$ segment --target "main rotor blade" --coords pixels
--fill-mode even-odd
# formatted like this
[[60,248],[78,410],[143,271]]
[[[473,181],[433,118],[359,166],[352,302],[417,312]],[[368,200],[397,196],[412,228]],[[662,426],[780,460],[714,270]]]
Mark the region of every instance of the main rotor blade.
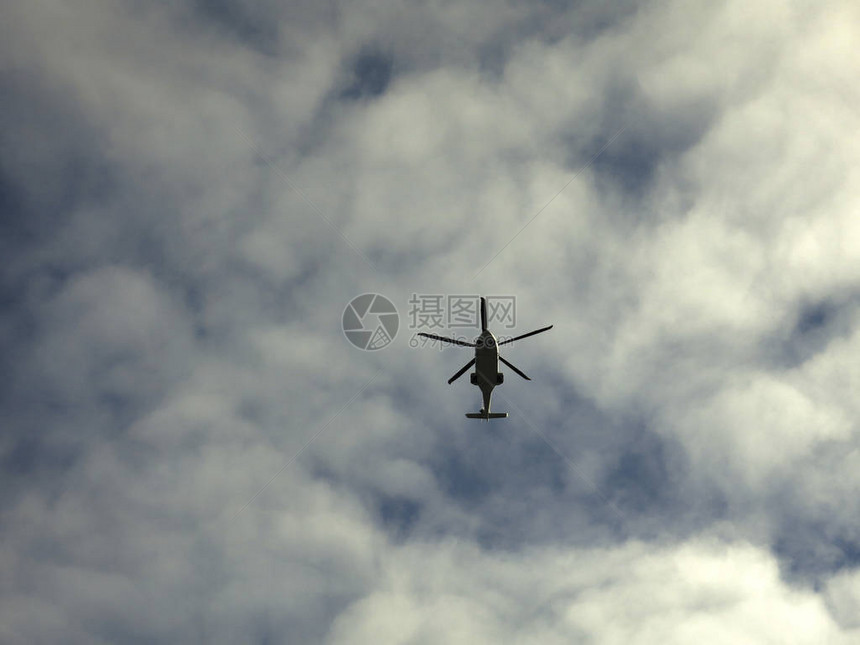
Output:
[[481,323],[482,331],[487,331],[487,316],[486,299],[482,296],[480,299],[480,309]]
[[531,380],[527,375],[501,356],[499,356],[499,360],[503,362],[507,366],[523,378],[527,380]]
[[475,364],[476,360],[477,359],[473,358],[462,368],[448,380],[448,384],[451,384],[457,379],[461,376],[471,367]]
[[497,346],[500,346],[538,334],[549,330],[553,328],[553,325],[552,325],[533,331],[517,337],[500,342]]
[[416,335],[428,338],[461,346],[470,347],[475,347],[475,344],[451,338],[448,338],[436,335],[424,333],[419,333]]

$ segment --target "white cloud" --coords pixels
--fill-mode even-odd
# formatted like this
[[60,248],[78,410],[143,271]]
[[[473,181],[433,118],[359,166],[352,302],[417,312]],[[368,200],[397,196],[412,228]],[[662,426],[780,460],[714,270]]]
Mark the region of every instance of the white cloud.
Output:
[[[154,8],[119,1],[89,0],[73,8],[20,1],[5,7],[0,51],[9,97],[0,108],[0,206],[9,212],[0,282],[2,390],[5,537],[0,556],[3,640],[118,641],[132,635],[175,641],[571,642],[848,642],[856,587],[856,359],[857,205],[856,10],[848,1],[820,7],[772,2],[693,6],[674,2],[489,7],[476,2],[426,4],[411,10],[384,1],[321,7],[300,2]],[[556,324],[552,333],[510,353],[535,382],[508,381],[498,402],[519,413],[487,430],[461,418],[475,403],[475,389],[443,381],[468,359],[465,352],[407,349],[406,315],[396,344],[374,355],[353,350],[340,335],[340,316],[348,299],[366,290],[387,293],[404,312],[411,292],[516,294],[520,324]],[[372,51],[392,77],[354,101],[343,90],[363,80],[353,57]],[[725,544],[697,538],[715,527],[733,539]],[[540,429],[561,456],[528,429]]]
[[458,544],[415,545],[403,550],[384,568],[378,590],[347,609],[335,622],[330,642],[469,642],[558,643],[576,641],[608,643],[685,643],[690,641],[748,643],[790,643],[849,642],[814,592],[791,589],[782,582],[772,555],[750,546],[699,539],[685,544],[656,548],[634,542],[615,549],[534,551],[518,555],[496,555]]
[[860,580],[856,569],[839,573],[828,582],[825,592],[825,598],[833,616],[843,628],[857,630],[860,626],[857,617],[857,610],[860,605]]

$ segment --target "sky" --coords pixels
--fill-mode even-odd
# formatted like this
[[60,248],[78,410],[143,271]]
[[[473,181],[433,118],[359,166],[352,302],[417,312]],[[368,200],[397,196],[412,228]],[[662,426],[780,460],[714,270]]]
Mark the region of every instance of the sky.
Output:
[[[856,643],[860,637],[860,379],[860,88],[860,7],[852,0],[579,2],[182,0],[177,2],[7,0],[0,11],[0,641],[7,643],[728,643]],[[552,324],[554,330],[508,347],[503,355],[532,378],[526,382],[507,369],[492,406],[511,417],[486,424],[463,417],[481,404],[467,378],[445,383],[470,357],[468,349],[417,345],[409,299],[431,294],[515,297],[516,325],[496,332],[509,336]],[[385,348],[365,352],[351,345],[340,328],[347,303],[364,293],[385,295],[400,312],[398,335]],[[427,330],[471,338],[476,329]]]

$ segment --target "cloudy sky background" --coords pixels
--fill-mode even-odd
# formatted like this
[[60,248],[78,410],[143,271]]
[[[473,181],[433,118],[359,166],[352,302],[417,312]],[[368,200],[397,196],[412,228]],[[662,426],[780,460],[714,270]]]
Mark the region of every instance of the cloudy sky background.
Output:
[[[649,643],[852,643],[860,637],[860,362],[860,89],[860,12],[855,2],[462,2],[84,1],[10,0],[0,10],[0,636],[2,642]],[[518,332],[553,323],[555,329],[504,352],[533,382],[509,374],[492,403],[511,418],[485,425],[463,418],[480,403],[468,380],[444,383],[470,357],[467,349],[410,349],[407,304],[411,293],[516,295]],[[373,354],[350,347],[339,327],[345,303],[362,292],[385,293],[404,315],[393,345]]]

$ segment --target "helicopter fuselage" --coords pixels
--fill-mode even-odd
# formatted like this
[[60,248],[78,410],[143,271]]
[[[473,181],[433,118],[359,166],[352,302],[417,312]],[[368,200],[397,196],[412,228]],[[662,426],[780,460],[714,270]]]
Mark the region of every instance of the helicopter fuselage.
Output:
[[483,419],[485,414],[489,419],[492,392],[495,386],[503,383],[503,376],[499,371],[499,353],[496,338],[489,330],[484,329],[475,342],[475,371],[471,375],[471,382],[481,390],[483,401],[483,406],[477,417]]

